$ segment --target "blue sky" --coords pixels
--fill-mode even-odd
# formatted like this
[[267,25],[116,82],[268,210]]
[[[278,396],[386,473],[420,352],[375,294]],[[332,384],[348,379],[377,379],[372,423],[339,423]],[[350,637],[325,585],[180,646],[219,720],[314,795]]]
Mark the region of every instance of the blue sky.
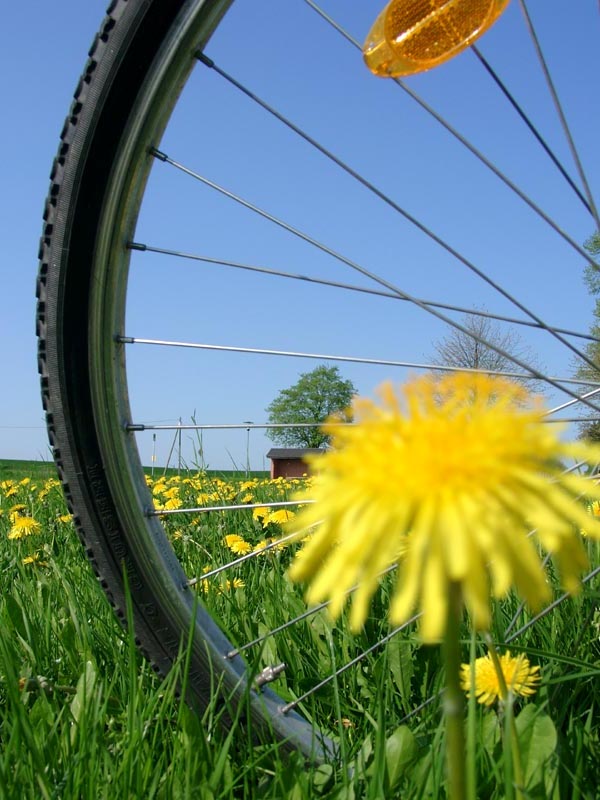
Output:
[[[331,31],[303,1],[238,0],[206,51],[219,65],[322,142],[551,324],[586,332],[592,321],[593,302],[581,280],[583,259],[428,116],[396,84],[370,76],[355,49]],[[161,147],[169,156],[280,218],[408,293],[424,298],[521,317],[521,313],[399,215],[201,65],[186,88]],[[11,5],[3,14],[0,51],[5,120],[1,134],[3,147],[2,240],[0,311],[4,378],[0,404],[0,458],[49,458],[39,395],[34,338],[34,288],[42,209],[57,140],[92,37],[103,16],[105,0],[62,0],[54,4],[34,0]],[[417,362],[429,361],[435,340],[447,332],[443,324],[406,303],[146,253],[132,257],[126,333],[131,336]],[[309,359],[163,349],[134,345],[128,357],[133,418],[138,422],[197,422],[216,425],[266,421],[265,408],[277,393],[320,362]],[[368,286],[373,282],[166,164],[155,164],[135,238],[150,245]],[[590,217],[469,51],[444,66],[406,81],[540,204],[579,243],[595,229]],[[596,0],[566,4],[557,0],[530,0],[529,6],[592,187],[600,184],[598,90],[600,25]],[[523,24],[517,0],[479,45],[571,173],[576,172]],[[209,467],[245,466],[247,438],[245,430],[203,434],[204,458]],[[358,3],[329,0],[322,6],[361,41],[381,6],[380,0]],[[563,346],[538,332],[518,329],[549,374],[566,376],[572,373],[572,356]],[[407,370],[340,363],[340,370],[365,395],[385,378],[403,380]],[[250,431],[250,466],[262,469],[270,443],[259,429]],[[171,432],[157,434],[157,461],[164,464],[174,438]],[[139,437],[143,461],[150,463],[151,436]],[[194,460],[194,441],[183,436],[184,459]],[[559,402],[563,396],[552,392],[549,402]]]

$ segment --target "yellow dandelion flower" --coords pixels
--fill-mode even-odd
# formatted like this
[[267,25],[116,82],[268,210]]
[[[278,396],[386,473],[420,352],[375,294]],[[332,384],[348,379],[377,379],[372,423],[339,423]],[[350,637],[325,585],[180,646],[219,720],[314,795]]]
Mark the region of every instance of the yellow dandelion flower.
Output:
[[48,562],[41,560],[40,553],[36,552],[31,555],[26,557],[21,560],[24,565],[48,566]]
[[270,539],[264,539],[260,541],[253,548],[254,552],[259,552],[263,551],[272,540]]
[[31,479],[30,477],[26,477],[19,481],[19,485],[24,487],[29,485],[31,483]]
[[585,493],[600,499],[600,489],[580,476],[561,472],[560,459],[600,460],[600,448],[584,442],[561,442],[557,425],[545,425],[541,404],[515,383],[489,376],[458,373],[438,379],[428,375],[411,381],[397,393],[389,382],[380,387],[381,406],[367,399],[354,401],[353,415],[358,424],[346,427],[324,426],[332,438],[332,449],[312,461],[317,473],[312,492],[316,502],[301,511],[290,525],[299,538],[321,522],[300,560],[293,563],[289,573],[293,580],[312,580],[306,596],[310,603],[331,599],[330,614],[339,615],[351,586],[360,584],[353,597],[350,621],[354,631],[362,627],[379,575],[405,549],[390,609],[391,622],[402,623],[417,606],[423,610],[421,636],[427,642],[437,641],[445,631],[449,585],[457,585],[476,628],[489,628],[489,595],[504,596],[513,585],[533,608],[548,600],[550,591],[539,555],[538,544],[556,558],[566,589],[575,590],[587,561],[582,542],[573,526],[588,524],[590,535],[600,536],[600,520],[591,517],[576,499]]
[[[202,578],[197,585],[201,592],[205,594],[209,592],[210,587],[208,578]],[[203,574],[210,572],[212,568],[211,566],[205,566],[202,570]]]
[[267,517],[270,512],[269,507],[258,507],[253,510],[252,516],[254,520],[262,523],[264,518]]
[[243,555],[249,552],[253,549],[251,544],[247,542],[240,536],[236,534],[230,534],[225,536],[223,541],[228,548],[232,552],[237,555]]
[[64,524],[68,524],[72,522],[73,520],[71,514],[63,514],[65,515],[60,515],[57,519],[60,523]]
[[26,508],[25,504],[19,503],[21,504],[15,504],[11,506],[8,510],[9,517],[12,523],[20,516],[22,516],[22,513]]
[[10,489],[14,487],[14,481],[10,479],[6,480],[4,480],[0,482],[0,489],[3,493]]
[[239,578],[235,578],[231,580],[227,579],[224,584],[225,590],[229,591],[239,589],[245,587],[245,582]]
[[[527,657],[523,653],[515,657],[511,656],[510,651],[506,651],[503,655],[499,656],[499,661],[507,691],[525,697],[533,695],[536,691],[540,680],[539,666],[531,666]],[[490,654],[475,660],[474,691],[477,701],[483,705],[490,706],[498,699],[506,700],[504,689],[500,682],[497,670]],[[467,663],[461,665],[461,673],[460,677],[463,690],[470,696],[471,686],[471,665]]]
[[277,509],[269,513],[263,521],[263,524],[283,524],[289,522],[295,516],[294,512],[287,509]]
[[5,495],[7,498],[15,495],[19,492],[18,491],[16,487],[12,486],[6,490]]
[[[182,500],[178,497],[170,497],[164,505],[164,509],[168,509],[171,510],[180,508],[182,505]],[[167,496],[166,494],[163,496]]]
[[14,522],[8,534],[8,539],[13,540],[22,538],[39,532],[42,526],[37,521],[30,517],[20,516]]

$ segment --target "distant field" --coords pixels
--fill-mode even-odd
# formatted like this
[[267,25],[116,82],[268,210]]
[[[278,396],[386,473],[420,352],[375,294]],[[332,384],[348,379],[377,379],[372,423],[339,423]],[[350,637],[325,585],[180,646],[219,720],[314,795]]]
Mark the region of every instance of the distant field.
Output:
[[25,477],[29,477],[33,479],[44,479],[57,476],[56,468],[53,462],[47,461],[22,460],[0,459],[0,480],[21,479]]
[[[49,461],[22,460],[0,459],[0,480],[19,479],[26,477],[34,479],[44,479],[57,476],[56,469],[54,463]],[[239,480],[247,477],[246,472],[241,470],[207,470],[206,474],[211,477],[220,477],[224,479]],[[177,467],[166,469],[158,467],[154,467],[154,477],[164,475],[170,477],[178,473]],[[250,471],[248,477],[263,478],[270,476],[268,471]],[[152,467],[144,467],[145,471],[148,475],[152,475]]]

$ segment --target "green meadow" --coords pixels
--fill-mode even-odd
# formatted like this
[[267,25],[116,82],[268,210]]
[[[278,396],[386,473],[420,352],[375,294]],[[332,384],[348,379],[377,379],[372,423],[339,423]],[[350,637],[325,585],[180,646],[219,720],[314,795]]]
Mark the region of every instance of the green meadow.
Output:
[[[0,606],[0,798],[169,798],[272,798],[276,800],[446,797],[442,709],[443,665],[438,646],[421,646],[415,625],[410,626],[331,681],[302,705],[302,712],[333,739],[340,756],[324,765],[307,764],[300,756],[284,758],[274,742],[257,740],[240,715],[229,732],[220,726],[217,701],[199,716],[180,699],[177,688],[185,679],[186,649],[170,674],[163,678],[152,671],[114,616],[86,560],[51,464],[1,461],[0,466],[0,562],[3,586]],[[597,798],[600,778],[600,628],[598,578],[588,581],[578,596],[567,599],[531,625],[531,613],[513,596],[494,605],[492,635],[502,653],[506,629],[518,634],[509,646],[514,657],[523,652],[540,670],[541,681],[532,696],[517,698],[513,711],[525,798]],[[285,571],[300,544],[260,551],[264,544],[280,536],[285,514],[265,508],[256,510],[165,517],[165,530],[188,575],[199,576],[247,551],[258,555],[226,573],[196,583],[200,601],[207,605],[235,644],[243,644],[305,611],[302,589],[290,583]],[[249,657],[265,664],[284,662],[287,669],[272,687],[285,699],[293,699],[343,664],[363,653],[389,632],[385,614],[394,576],[384,577],[363,631],[351,636],[343,618],[334,625],[323,610],[266,641]],[[148,479],[158,509],[221,501],[253,504],[288,499],[298,490],[298,483],[255,476],[171,472],[164,476],[157,473]],[[514,754],[506,744],[505,712],[496,704],[486,707],[470,699],[465,717],[468,769],[477,783],[476,798],[514,797]],[[464,662],[487,651],[465,628],[462,642]],[[599,544],[584,538],[592,570],[600,563]],[[551,567],[549,573],[557,598],[562,592]]]

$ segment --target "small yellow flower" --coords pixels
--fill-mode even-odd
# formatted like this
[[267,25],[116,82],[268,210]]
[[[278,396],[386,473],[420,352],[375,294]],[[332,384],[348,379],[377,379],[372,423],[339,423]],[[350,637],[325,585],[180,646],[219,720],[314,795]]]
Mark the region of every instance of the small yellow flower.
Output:
[[8,509],[8,514],[11,524],[14,524],[20,517],[24,516],[23,512],[26,510],[26,506],[23,504],[15,504]]
[[[589,513],[594,517],[600,517],[600,501],[593,501],[589,506]],[[587,539],[588,534],[586,528],[580,528],[580,535]]]
[[269,515],[270,511],[269,507],[258,507],[253,510],[252,515],[254,520],[262,523],[264,519]]
[[311,462],[317,473],[313,486],[314,504],[303,509],[289,526],[299,539],[312,527],[316,532],[290,570],[292,580],[311,580],[306,597],[311,604],[330,599],[330,614],[338,617],[353,585],[360,584],[352,599],[350,622],[355,631],[363,625],[381,573],[404,552],[390,608],[390,619],[395,625],[406,621],[417,606],[423,610],[421,634],[424,641],[436,642],[444,635],[450,584],[457,585],[476,629],[489,629],[491,596],[502,597],[514,586],[531,606],[539,607],[551,594],[539,553],[539,547],[554,555],[565,587],[574,592],[588,560],[575,526],[586,527],[590,536],[600,537],[600,519],[590,516],[577,500],[583,494],[600,499],[600,489],[579,475],[563,473],[559,463],[569,457],[594,462],[600,461],[600,448],[589,443],[560,441],[559,425],[545,425],[542,405],[514,382],[488,376],[458,373],[437,379],[429,375],[410,381],[397,393],[389,382],[380,387],[381,406],[367,399],[354,401],[352,426],[325,425],[324,430],[332,436],[332,449]]
[[61,515],[57,518],[60,523],[64,524],[68,524],[72,522],[72,518],[71,514],[63,514],[65,515]]
[[[208,579],[204,578],[199,581],[197,585],[200,591],[206,595],[209,591],[210,587]],[[207,565],[202,569],[202,573],[205,574],[211,571],[212,567]]]
[[294,512],[284,508],[282,509],[278,509],[270,512],[263,521],[263,524],[276,524],[280,525],[289,522],[295,516]]
[[[527,657],[523,653],[513,658],[509,650],[498,658],[507,690],[513,694],[526,697],[534,694],[540,681],[539,666],[531,666]],[[474,690],[478,702],[489,707],[498,699],[507,699],[491,656],[489,654],[475,660]],[[467,663],[461,665],[461,684],[464,691],[470,696],[471,684],[471,665]]]
[[22,563],[25,565],[31,564],[37,566],[48,566],[46,561],[41,560],[40,553],[36,552],[31,555],[26,557],[22,559]]
[[240,536],[236,534],[229,534],[224,537],[224,542],[228,549],[236,555],[243,555],[250,552],[253,549],[251,544],[247,542]]
[[[182,500],[178,497],[170,497],[164,505],[164,509],[174,510],[175,509],[181,508],[182,504]],[[163,496],[167,496],[166,494]]]
[[239,578],[235,578],[231,580],[227,579],[224,584],[225,590],[229,591],[239,589],[245,587],[245,582]]
[[8,539],[13,540],[22,538],[29,535],[38,533],[41,529],[41,525],[31,517],[20,516],[15,520],[8,535]]

